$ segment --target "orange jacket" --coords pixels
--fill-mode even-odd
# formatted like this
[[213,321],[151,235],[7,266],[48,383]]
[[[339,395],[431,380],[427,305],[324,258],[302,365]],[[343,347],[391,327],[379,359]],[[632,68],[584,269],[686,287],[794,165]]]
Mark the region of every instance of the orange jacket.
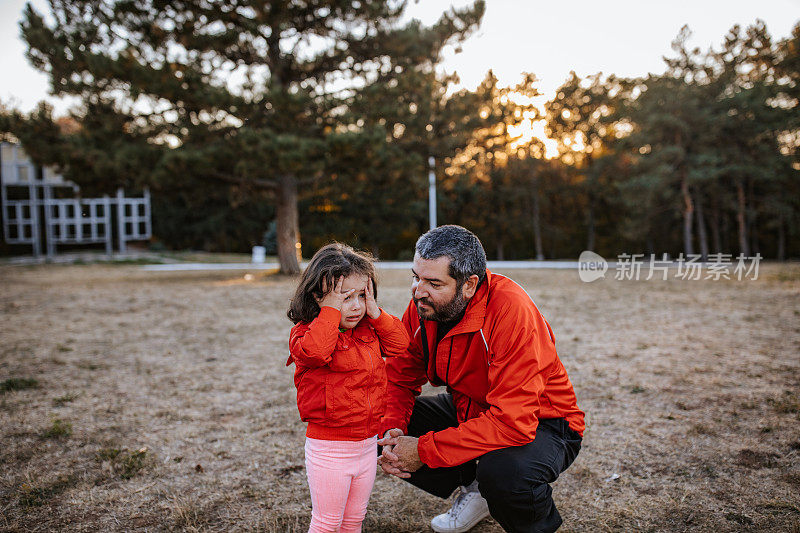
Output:
[[424,321],[430,357],[425,368],[419,319],[415,305],[411,301],[403,317],[403,322],[412,338],[408,353],[387,361],[388,387],[387,410],[381,425],[381,436],[386,430],[397,427],[406,432],[414,401],[425,382],[446,386],[453,398],[459,423],[457,427],[427,433],[419,438],[418,449],[421,460],[431,468],[456,466],[495,449],[526,444],[534,440],[539,419],[564,417],[572,429],[582,435],[585,427],[584,414],[578,407],[572,385],[556,351],[552,330],[524,289],[510,279],[487,270],[486,277],[468,304],[464,317],[436,344],[437,322]]
[[296,364],[294,380],[297,391],[297,404],[302,420],[308,423],[306,435],[312,438],[328,440],[361,440],[376,435],[380,428],[380,421],[385,409],[386,381],[385,364],[381,356],[399,355],[407,350],[409,338],[399,319],[383,311],[377,319],[364,318],[351,330],[339,331],[341,313],[332,307],[322,307],[318,316],[309,323],[298,323],[291,330],[289,343],[290,355],[285,365]]

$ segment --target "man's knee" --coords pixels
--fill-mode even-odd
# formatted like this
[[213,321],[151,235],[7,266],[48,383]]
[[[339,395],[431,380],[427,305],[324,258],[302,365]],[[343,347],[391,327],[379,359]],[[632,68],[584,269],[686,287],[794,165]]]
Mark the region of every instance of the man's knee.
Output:
[[502,497],[509,494],[527,492],[531,488],[521,469],[521,465],[510,454],[502,453],[501,449],[481,456],[477,464],[476,477],[481,492],[498,497]]
[[450,394],[440,394],[435,396],[421,396],[416,398],[413,410],[408,425],[408,435],[418,437],[430,431],[439,431],[459,425]]
[[479,458],[476,475],[481,494],[487,499],[491,513],[508,531],[528,531],[528,525],[533,524],[534,530],[553,531],[560,525],[561,520],[552,498],[552,490],[548,481],[553,474],[544,462],[534,461],[520,448],[507,448],[490,452]]
[[487,453],[479,459],[476,474],[480,491],[489,497],[504,498],[520,502],[527,501],[542,513],[552,500],[551,496],[552,492],[548,482],[553,474],[544,463],[533,461],[525,454],[521,448],[506,448]]

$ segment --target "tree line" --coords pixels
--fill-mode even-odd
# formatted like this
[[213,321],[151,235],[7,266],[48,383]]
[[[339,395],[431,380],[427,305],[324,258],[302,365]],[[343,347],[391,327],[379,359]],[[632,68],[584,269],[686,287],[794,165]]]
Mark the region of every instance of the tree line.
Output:
[[[531,102],[540,94],[534,74],[524,74],[516,85],[502,87],[491,71],[475,90],[457,89],[458,78],[437,71],[444,49],[459,46],[479,26],[485,7],[483,2],[445,12],[432,27],[403,19],[403,1],[262,2],[209,3],[106,0],[54,0],[46,17],[27,6],[20,26],[31,63],[49,75],[52,94],[78,96],[82,104],[61,118],[45,103],[29,114],[6,108],[0,111],[0,133],[21,142],[37,163],[58,165],[87,195],[149,186],[153,194],[154,236],[167,247],[242,252],[263,241],[274,242],[283,272],[296,273],[301,250],[305,256],[332,239],[345,241],[385,259],[409,259],[415,238],[428,228],[428,159],[435,159],[439,223],[461,224],[477,232],[492,259],[576,257],[585,248],[610,257],[623,253],[745,254],[782,259],[799,256],[800,183],[799,174],[800,23],[787,38],[774,41],[762,22],[729,30],[719,46],[706,51],[688,48],[689,29],[678,34],[662,74],[633,79],[599,74],[581,78],[573,72],[541,110]],[[558,144],[558,157],[547,157],[543,141],[521,135],[521,124],[543,119],[547,135]]]

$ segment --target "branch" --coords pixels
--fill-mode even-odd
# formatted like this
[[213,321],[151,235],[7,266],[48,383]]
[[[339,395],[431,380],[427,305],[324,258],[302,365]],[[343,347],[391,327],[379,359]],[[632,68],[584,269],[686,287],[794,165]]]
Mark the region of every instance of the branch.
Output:
[[242,178],[228,174],[213,170],[209,170],[209,175],[219,180],[240,185],[248,185],[274,192],[278,192],[278,183],[272,180],[260,179],[254,179]]
[[302,186],[311,184],[315,183],[320,180],[324,176],[324,172],[319,171],[312,176],[305,178],[297,179],[297,185]]

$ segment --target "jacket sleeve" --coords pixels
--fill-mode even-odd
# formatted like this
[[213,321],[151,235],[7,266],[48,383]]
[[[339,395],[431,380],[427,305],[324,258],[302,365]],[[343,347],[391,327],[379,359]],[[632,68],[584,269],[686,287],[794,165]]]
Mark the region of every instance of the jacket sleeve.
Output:
[[330,363],[338,338],[338,331],[341,315],[340,311],[331,307],[324,306],[317,317],[308,324],[298,324],[292,330],[289,343],[290,357],[287,365],[293,361],[296,364],[311,368],[321,367]]
[[383,357],[400,356],[407,352],[409,341],[409,336],[406,329],[401,320],[381,309],[381,313],[377,319],[369,319],[370,323],[374,328],[379,340]]
[[540,403],[548,372],[556,358],[555,345],[546,322],[533,304],[516,299],[495,314],[494,324],[490,325],[488,373],[489,389],[486,396],[489,409],[457,426],[436,432],[429,432],[419,438],[418,449],[421,460],[430,467],[445,467],[457,465],[496,449],[527,444],[534,440],[538,423]]
[[384,435],[387,430],[397,427],[407,434],[407,425],[413,409],[415,398],[420,394],[422,385],[427,382],[419,334],[413,335],[419,326],[415,306],[411,301],[402,318],[402,324],[409,341],[405,350],[392,357],[386,359],[386,368],[388,381],[386,410],[382,421],[380,435]]

